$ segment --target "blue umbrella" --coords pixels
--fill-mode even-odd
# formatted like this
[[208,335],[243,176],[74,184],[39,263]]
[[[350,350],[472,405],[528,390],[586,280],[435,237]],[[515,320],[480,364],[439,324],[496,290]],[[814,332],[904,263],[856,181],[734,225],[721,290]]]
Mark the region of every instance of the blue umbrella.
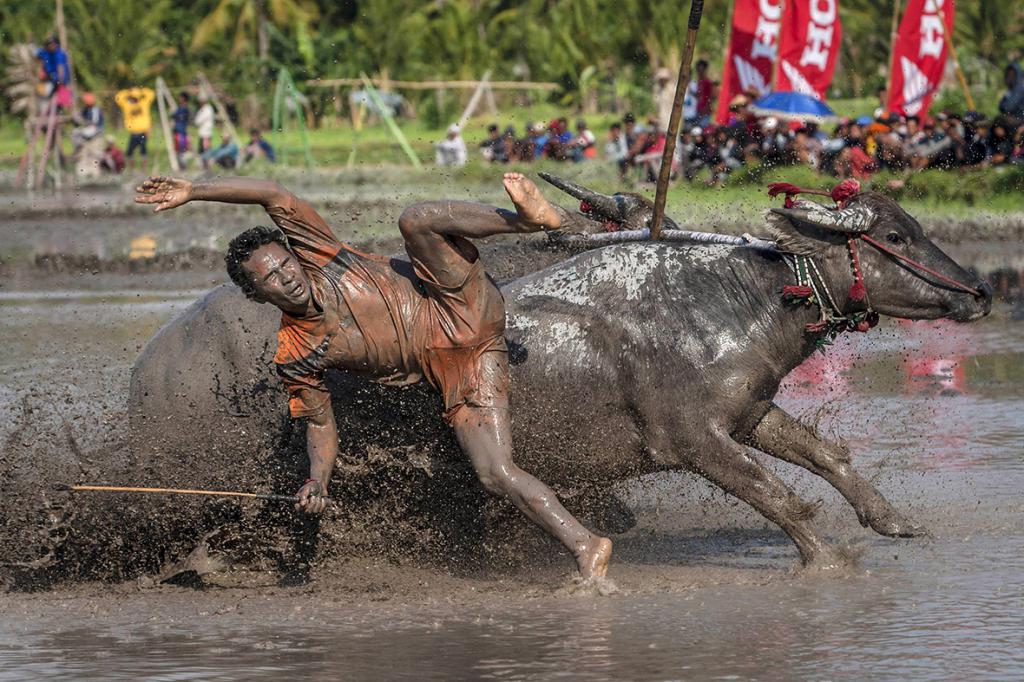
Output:
[[822,123],[837,119],[836,114],[824,103],[813,96],[797,92],[782,91],[771,93],[755,101],[751,107],[752,112],[760,116],[773,116],[783,120],[813,121]]

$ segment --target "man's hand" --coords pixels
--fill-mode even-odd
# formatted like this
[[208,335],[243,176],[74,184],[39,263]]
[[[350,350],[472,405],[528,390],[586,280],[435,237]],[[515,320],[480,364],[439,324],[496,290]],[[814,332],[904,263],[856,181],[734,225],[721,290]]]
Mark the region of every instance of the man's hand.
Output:
[[147,178],[136,190],[138,194],[135,198],[135,203],[146,204],[157,204],[154,210],[156,212],[181,206],[191,200],[193,183],[186,179],[158,176]]
[[311,514],[318,514],[323,512],[326,508],[328,501],[326,495],[326,491],[320,482],[315,480],[308,480],[300,489],[297,493],[299,501],[296,505],[296,510]]

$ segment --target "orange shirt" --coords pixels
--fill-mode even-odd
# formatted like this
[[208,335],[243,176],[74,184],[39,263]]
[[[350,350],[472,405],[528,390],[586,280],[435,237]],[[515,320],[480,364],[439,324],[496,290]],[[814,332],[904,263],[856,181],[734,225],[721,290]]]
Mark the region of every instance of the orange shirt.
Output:
[[290,195],[282,205],[267,207],[267,213],[288,238],[290,248],[310,281],[312,295],[319,313],[312,317],[298,318],[283,312],[278,336],[278,346],[274,361],[288,391],[290,412],[294,418],[318,414],[329,404],[330,396],[323,379],[326,368],[342,369],[365,374],[378,382],[403,385],[419,381],[423,376],[413,348],[412,331],[425,295],[422,285],[408,262],[359,253],[340,243],[324,220],[308,203]]

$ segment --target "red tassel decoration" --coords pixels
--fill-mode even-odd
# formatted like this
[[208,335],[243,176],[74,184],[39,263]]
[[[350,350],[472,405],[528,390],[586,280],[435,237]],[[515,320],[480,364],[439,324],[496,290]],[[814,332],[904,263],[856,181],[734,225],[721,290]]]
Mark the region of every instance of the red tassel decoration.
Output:
[[838,205],[842,206],[845,201],[860,193],[861,188],[860,183],[856,179],[850,178],[839,183],[833,188],[829,195]]
[[866,288],[859,277],[851,286],[849,292],[849,299],[854,302],[860,302],[865,300],[866,296]]
[[784,297],[807,298],[813,294],[813,290],[810,286],[802,285],[785,285],[783,288],[782,293]]
[[804,190],[793,184],[784,182],[775,182],[768,185],[768,194],[770,198],[773,198],[780,194],[785,194],[788,196],[800,193]]
[[585,200],[581,200],[579,207],[580,212],[585,213],[590,213],[592,209],[591,205]]
[[865,333],[871,329],[873,325],[867,320],[862,320],[854,326],[855,331]]
[[621,226],[613,220],[609,220],[604,223],[604,228],[606,232],[616,232],[621,230]]

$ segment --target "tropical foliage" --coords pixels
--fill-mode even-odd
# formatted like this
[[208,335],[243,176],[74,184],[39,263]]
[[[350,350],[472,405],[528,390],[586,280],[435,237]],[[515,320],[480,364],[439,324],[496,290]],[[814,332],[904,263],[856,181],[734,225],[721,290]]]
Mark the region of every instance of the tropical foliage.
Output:
[[[395,79],[474,78],[491,68],[496,78],[556,81],[562,89],[550,96],[558,104],[608,108],[644,104],[652,68],[677,63],[685,34],[687,3],[650,0],[237,0],[64,0],[69,42],[78,80],[84,87],[103,92],[162,76],[170,83],[189,83],[200,69],[240,100],[246,96],[269,97],[272,74],[281,66],[290,68],[296,80],[383,74]],[[998,87],[1003,63],[1024,48],[1024,3],[1016,0],[957,3],[956,44],[969,79],[980,87]],[[840,65],[834,87],[838,96],[867,96],[884,83],[889,51],[889,29],[895,0],[840,0],[844,30]],[[15,44],[40,40],[54,30],[53,3],[48,0],[10,0],[0,4],[0,55]],[[696,54],[711,61],[713,75],[719,71],[732,7],[728,0],[708,0]]]

